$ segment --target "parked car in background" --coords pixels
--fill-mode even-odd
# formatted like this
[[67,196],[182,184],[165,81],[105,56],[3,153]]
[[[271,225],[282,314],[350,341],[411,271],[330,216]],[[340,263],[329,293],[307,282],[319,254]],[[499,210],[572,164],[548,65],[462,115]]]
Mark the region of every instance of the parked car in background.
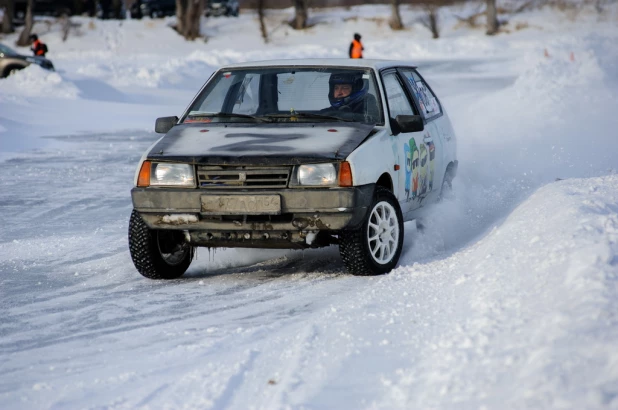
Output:
[[36,64],[47,70],[54,71],[54,67],[51,61],[46,58],[42,57],[29,56],[21,55],[7,46],[0,44],[0,78],[4,78],[32,64]]
[[395,267],[402,252],[404,232],[403,222],[417,218],[421,208],[436,202],[449,190],[458,166],[455,134],[444,108],[431,88],[412,63],[375,60],[315,59],[240,63],[224,67],[215,72],[180,117],[157,118],[155,132],[166,134],[144,153],[137,167],[132,195],[133,209],[129,225],[129,248],[134,265],[143,276],[154,279],[179,278],[189,266],[197,247],[305,249],[337,244],[346,269],[354,275],[373,275],[387,273]]
[[153,18],[158,18],[175,15],[176,11],[176,0],[135,0],[130,7],[130,12],[131,18],[139,19],[147,16]]
[[[33,11],[34,15],[43,16],[52,16],[57,17],[63,14],[73,15],[75,6],[74,0],[34,0],[33,5]],[[17,20],[24,20],[26,14],[28,1],[26,0],[15,0],[14,7],[14,15]]]
[[239,2],[236,0],[207,0],[205,14],[207,17],[230,16],[239,16]]

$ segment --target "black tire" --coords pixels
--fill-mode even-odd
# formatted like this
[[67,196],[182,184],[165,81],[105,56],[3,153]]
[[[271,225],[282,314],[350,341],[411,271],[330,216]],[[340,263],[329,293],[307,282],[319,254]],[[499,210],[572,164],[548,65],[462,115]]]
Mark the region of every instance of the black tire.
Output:
[[26,67],[16,65],[12,65],[7,67],[6,67],[2,73],[2,78],[5,78]]
[[175,279],[181,277],[188,268],[193,258],[194,248],[185,242],[182,232],[169,230],[151,230],[145,223],[138,212],[133,210],[130,219],[128,237],[130,253],[133,263],[142,276],[152,279]]
[[[391,192],[385,188],[377,186],[374,195],[374,200],[368,211],[365,221],[359,229],[342,231],[339,236],[339,248],[341,257],[348,271],[354,275],[378,275],[390,272],[397,264],[402,251],[404,233],[403,228],[403,217],[397,200]],[[376,249],[386,242],[391,245],[384,248]],[[380,222],[375,219],[382,216],[387,219]],[[391,227],[387,233],[387,227]]]

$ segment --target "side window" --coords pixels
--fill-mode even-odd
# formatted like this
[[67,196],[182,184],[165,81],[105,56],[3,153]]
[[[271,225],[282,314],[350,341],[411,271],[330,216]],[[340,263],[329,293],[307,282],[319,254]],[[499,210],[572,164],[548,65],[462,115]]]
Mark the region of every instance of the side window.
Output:
[[413,109],[399,81],[398,81],[396,73],[389,73],[383,76],[383,80],[391,118],[394,118],[398,115],[413,115],[414,113]]
[[417,102],[418,102],[421,114],[427,120],[439,115],[442,114],[440,105],[436,97],[426,84],[424,80],[412,69],[402,69],[401,72],[406,79],[410,90],[413,94]]

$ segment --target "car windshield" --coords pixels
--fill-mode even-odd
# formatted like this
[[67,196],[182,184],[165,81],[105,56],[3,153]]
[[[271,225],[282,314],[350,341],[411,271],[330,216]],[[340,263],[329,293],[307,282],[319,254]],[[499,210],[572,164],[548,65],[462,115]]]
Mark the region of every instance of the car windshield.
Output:
[[0,54],[10,55],[13,56],[18,54],[13,50],[6,46],[2,44],[0,44]]
[[261,67],[217,71],[197,97],[182,120],[184,123],[197,122],[301,122],[350,121],[371,124],[383,124],[383,118],[374,75],[371,69],[320,67]]

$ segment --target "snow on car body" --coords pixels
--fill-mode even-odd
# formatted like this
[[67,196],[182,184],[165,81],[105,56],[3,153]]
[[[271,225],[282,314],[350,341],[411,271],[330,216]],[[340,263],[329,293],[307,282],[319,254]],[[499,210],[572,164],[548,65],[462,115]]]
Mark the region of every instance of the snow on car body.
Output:
[[132,196],[134,208],[129,226],[129,244],[134,264],[142,275],[152,278],[177,278],[189,267],[196,246],[213,247],[247,247],[300,249],[338,244],[344,264],[351,273],[361,275],[387,273],[397,264],[403,243],[403,221],[414,219],[418,209],[439,199],[443,189],[449,189],[457,168],[455,135],[447,115],[434,93],[412,64],[400,61],[321,59],[265,61],[230,65],[217,70],[206,83],[180,118],[166,117],[157,119],[156,131],[166,134],[144,154],[137,169]]

